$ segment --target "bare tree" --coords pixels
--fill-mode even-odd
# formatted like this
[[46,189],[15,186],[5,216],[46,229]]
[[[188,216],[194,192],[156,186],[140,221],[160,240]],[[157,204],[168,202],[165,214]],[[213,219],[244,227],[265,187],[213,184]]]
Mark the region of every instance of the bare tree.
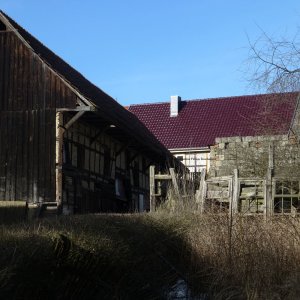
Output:
[[261,29],[262,34],[258,39],[253,42],[248,38],[250,48],[249,51],[249,57],[247,61],[247,65],[249,69],[246,73],[251,74],[248,78],[250,84],[255,86],[260,89],[265,89],[269,92],[281,92],[300,91],[300,39],[299,30],[293,38],[289,39],[286,37],[282,37],[278,38],[272,37],[262,30]]

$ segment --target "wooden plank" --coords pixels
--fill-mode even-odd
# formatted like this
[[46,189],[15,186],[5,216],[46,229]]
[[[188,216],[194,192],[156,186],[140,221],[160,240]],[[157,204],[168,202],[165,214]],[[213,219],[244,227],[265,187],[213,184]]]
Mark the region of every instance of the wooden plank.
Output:
[[200,211],[200,213],[202,213],[204,212],[204,208],[205,198],[203,193],[205,184],[206,170],[205,168],[201,170],[200,179],[200,183],[198,193],[196,195],[196,203],[200,204],[199,205]]
[[50,139],[50,147],[49,156],[50,162],[49,161],[50,166],[50,170],[49,168],[50,174],[50,191],[51,195],[50,196],[51,200],[57,199],[56,198],[56,120],[56,113],[54,109],[50,111],[49,112],[49,119],[50,117],[49,126],[49,132],[48,132]]
[[0,112],[3,108],[3,104],[4,84],[4,75],[3,77],[4,71],[5,60],[4,53],[4,42],[5,36],[4,34],[0,34]]
[[[33,146],[33,162],[32,160],[33,166],[33,201],[35,202],[39,202],[39,175],[39,159],[40,155],[42,155],[39,151],[39,123],[39,111],[34,109],[33,114],[33,121],[34,125],[33,129],[34,133]],[[37,102],[35,102],[35,105],[37,105]],[[37,99],[34,100],[37,101]]]
[[171,180],[172,178],[172,176],[171,175],[163,174],[156,174],[155,177],[155,179],[160,180]]
[[206,180],[207,183],[211,183],[223,181],[227,181],[232,179],[233,178],[232,174],[231,176],[223,176],[211,178]]
[[81,116],[86,112],[84,111],[80,111],[78,112],[63,126],[64,130],[68,130]]
[[49,170],[46,170],[46,152],[45,145],[46,133],[45,126],[46,128],[45,114],[45,110],[41,108],[38,112],[39,117],[38,124],[38,129],[39,140],[38,145],[39,151],[38,166],[38,170],[39,178],[38,176],[39,196],[39,200],[45,201],[45,172]]
[[95,108],[91,106],[78,106],[75,108],[57,108],[57,112],[72,112],[89,111],[95,111]]
[[[33,191],[34,183],[33,179],[34,159],[34,144],[35,140],[34,129],[34,113],[32,110],[28,111],[28,166],[27,170],[28,192],[28,198],[29,202],[33,202]],[[30,105],[32,105],[31,98],[30,100]]]
[[38,65],[38,60],[37,55],[33,54],[33,66],[32,70],[33,78],[32,86],[33,92],[32,97],[33,103],[33,108],[34,110],[39,109],[39,90]]
[[19,69],[18,60],[19,62],[18,56],[19,58],[18,51],[18,41],[16,37],[14,35],[14,44],[12,54],[12,70],[11,70],[13,79],[13,83],[12,100],[12,110],[16,111],[19,110],[18,99],[18,94],[19,86],[18,77]]
[[63,208],[62,207],[62,171],[63,155],[62,151],[63,143],[63,128],[61,127],[63,124],[63,118],[62,113],[58,112],[59,113],[56,113],[56,161],[56,200],[58,208],[59,209]]
[[10,154],[9,152],[10,158],[10,188],[10,200],[14,200],[13,201],[17,200],[16,197],[15,191],[16,187],[16,176],[17,178],[16,170],[17,166],[16,162],[17,158],[17,133],[15,128],[18,126],[18,120],[17,116],[15,112],[10,113],[12,121],[11,126],[11,135]]
[[56,76],[54,77],[55,81],[55,100],[56,102],[55,107],[57,108],[62,107],[61,102],[61,98],[60,100],[61,95],[60,91],[61,87],[61,83],[59,78]]
[[49,78],[50,82],[49,83],[50,87],[49,100],[48,99],[50,108],[56,108],[56,99],[55,101],[56,91],[55,84],[56,84],[55,80],[55,76],[53,72],[49,72]]
[[3,100],[2,98],[3,104],[2,109],[7,111],[8,109],[9,90],[10,83],[8,79],[9,79],[9,71],[10,57],[9,52],[10,54],[9,43],[11,34],[10,36],[10,34],[6,36],[4,48],[4,73],[3,71],[4,76],[3,77],[7,80],[4,80],[4,87]]
[[268,168],[266,176],[265,193],[265,205],[264,214],[266,219],[267,219],[273,214],[272,195],[272,169]]
[[224,199],[224,198],[228,199],[230,198],[230,194],[229,191],[223,190],[212,190],[214,191],[208,190],[207,193],[207,198],[212,199]]
[[234,169],[233,186],[232,200],[230,206],[231,204],[230,211],[231,209],[233,214],[234,214],[238,212],[238,205],[240,190],[240,186],[238,178],[238,169]]
[[8,78],[9,84],[8,97],[8,101],[7,106],[9,111],[12,111],[13,109],[13,101],[14,85],[14,81],[13,74],[14,76],[13,70],[13,66],[14,62],[13,58],[14,52],[14,39],[12,35],[11,34],[9,41],[9,58],[9,67],[8,65],[9,73]]
[[178,198],[179,201],[182,201],[180,193],[178,184],[176,176],[174,169],[175,168],[169,168],[169,170],[171,177],[173,186],[175,193]]
[[268,156],[269,156],[267,173],[266,176],[265,198],[265,211],[264,209],[265,218],[270,218],[273,214],[273,206],[272,187],[272,179],[274,163],[274,151],[273,142],[270,142],[269,147]]
[[269,145],[269,148],[268,155],[269,153],[268,157],[269,155],[268,168],[272,170],[273,170],[274,166],[274,145],[272,141],[271,141]]
[[27,178],[28,161],[29,155],[28,157],[29,147],[29,128],[28,111],[24,111],[23,114],[24,129],[23,140],[23,170],[22,175],[23,181],[22,179],[23,184],[22,191],[22,198],[23,200],[28,202],[29,198],[28,197],[28,176]]
[[23,61],[23,74],[22,78],[23,82],[23,89],[22,93],[23,97],[22,96],[23,109],[26,110],[28,109],[28,94],[29,76],[29,65],[28,52],[26,47],[23,47],[23,53],[22,57]]
[[6,189],[5,200],[9,201],[10,200],[11,200],[10,194],[11,188],[11,167],[12,153],[10,153],[11,146],[12,142],[11,144],[12,134],[11,136],[12,128],[12,123],[11,112],[8,112],[7,115],[7,124],[6,141],[7,145],[6,152],[6,159],[5,157],[6,165]]
[[0,200],[5,200],[6,198],[6,178],[6,166],[7,160],[6,162],[7,142],[6,138],[7,130],[7,114],[3,112],[0,112],[1,125],[0,126],[0,134],[1,138],[0,143],[0,190]]
[[15,178],[15,191],[14,200],[24,200],[20,197],[22,197],[22,187],[23,185],[22,180],[22,176],[23,160],[22,161],[23,154],[23,148],[22,139],[24,127],[23,126],[23,116],[22,112],[16,112],[18,111],[14,112],[14,113],[16,117],[15,124],[15,129],[14,134],[16,138],[15,147],[16,149],[15,164],[14,168],[15,170],[14,174]]
[[50,180],[51,174],[51,154],[50,156],[51,150],[50,148],[51,146],[50,142],[51,138],[51,134],[55,134],[51,131],[51,127],[49,126],[51,121],[51,111],[47,109],[45,112],[45,139],[44,152],[45,168],[44,172],[45,172],[44,193],[44,197],[45,197],[44,201],[50,201],[55,199],[53,197],[51,200],[51,178]]
[[10,93],[9,106],[11,111],[15,110],[17,107],[16,98],[15,94],[17,89],[16,84],[17,84],[16,79],[17,68],[16,61],[17,63],[16,54],[16,40],[14,35],[12,35],[11,38],[11,42],[10,46],[11,50],[10,55],[11,53],[10,72],[10,79],[9,79],[11,83],[10,89]]
[[155,191],[155,166],[153,165],[151,165],[149,171],[149,179],[150,181],[149,185],[150,193],[150,211],[153,212],[154,212],[156,207]]
[[[27,70],[28,74],[27,93],[27,108],[28,110],[32,110],[33,108],[33,71],[33,57],[32,53],[27,53]],[[29,115],[29,121],[31,117]]]

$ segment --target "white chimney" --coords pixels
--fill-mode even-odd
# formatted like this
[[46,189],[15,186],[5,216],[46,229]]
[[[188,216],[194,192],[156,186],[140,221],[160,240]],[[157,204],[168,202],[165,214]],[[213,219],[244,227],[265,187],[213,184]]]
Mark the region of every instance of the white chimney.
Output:
[[178,116],[179,111],[180,109],[180,105],[181,97],[179,96],[171,96],[170,111],[170,115],[171,117],[175,117]]

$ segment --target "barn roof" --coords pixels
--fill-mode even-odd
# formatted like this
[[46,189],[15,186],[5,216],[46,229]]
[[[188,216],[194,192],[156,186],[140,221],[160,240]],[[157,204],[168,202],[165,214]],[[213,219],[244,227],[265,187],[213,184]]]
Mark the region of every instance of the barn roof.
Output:
[[127,110],[111,97],[89,81],[81,74],[72,67],[24,29],[2,11],[0,9],[0,19],[4,20],[10,24],[13,29],[17,31],[17,32],[40,58],[52,69],[57,73],[76,90],[93,104],[97,108],[96,113],[111,124],[115,125],[120,131],[120,137],[123,136],[124,140],[133,140],[133,144],[145,153],[150,154],[157,160],[165,161],[166,157],[169,161],[173,161],[173,157],[170,153],[151,133],[138,119],[138,118]]
[[248,136],[276,134],[287,134],[291,125],[297,101],[297,93],[285,93],[281,94],[267,94],[220,98],[208,99],[201,99],[185,101],[181,101],[179,113],[177,117],[170,117],[170,103],[159,103],[135,105],[130,105],[129,110],[137,116],[148,128],[168,149],[189,148],[206,147],[215,143],[215,138],[220,137],[243,136]]

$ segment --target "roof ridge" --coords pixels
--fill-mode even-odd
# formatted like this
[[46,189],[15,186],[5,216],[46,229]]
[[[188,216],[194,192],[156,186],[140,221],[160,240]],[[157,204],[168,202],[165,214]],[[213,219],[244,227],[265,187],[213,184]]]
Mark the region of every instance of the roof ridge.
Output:
[[[181,101],[186,102],[193,102],[206,101],[221,100],[241,98],[252,97],[258,97],[267,96],[278,95],[295,94],[299,92],[283,92],[281,93],[268,93],[250,94],[242,95],[230,96],[218,97],[206,98],[186,99],[181,100]],[[166,104],[171,103],[168,101],[165,101],[161,102],[153,102],[139,103],[129,104],[129,107],[145,105],[153,105]]]

